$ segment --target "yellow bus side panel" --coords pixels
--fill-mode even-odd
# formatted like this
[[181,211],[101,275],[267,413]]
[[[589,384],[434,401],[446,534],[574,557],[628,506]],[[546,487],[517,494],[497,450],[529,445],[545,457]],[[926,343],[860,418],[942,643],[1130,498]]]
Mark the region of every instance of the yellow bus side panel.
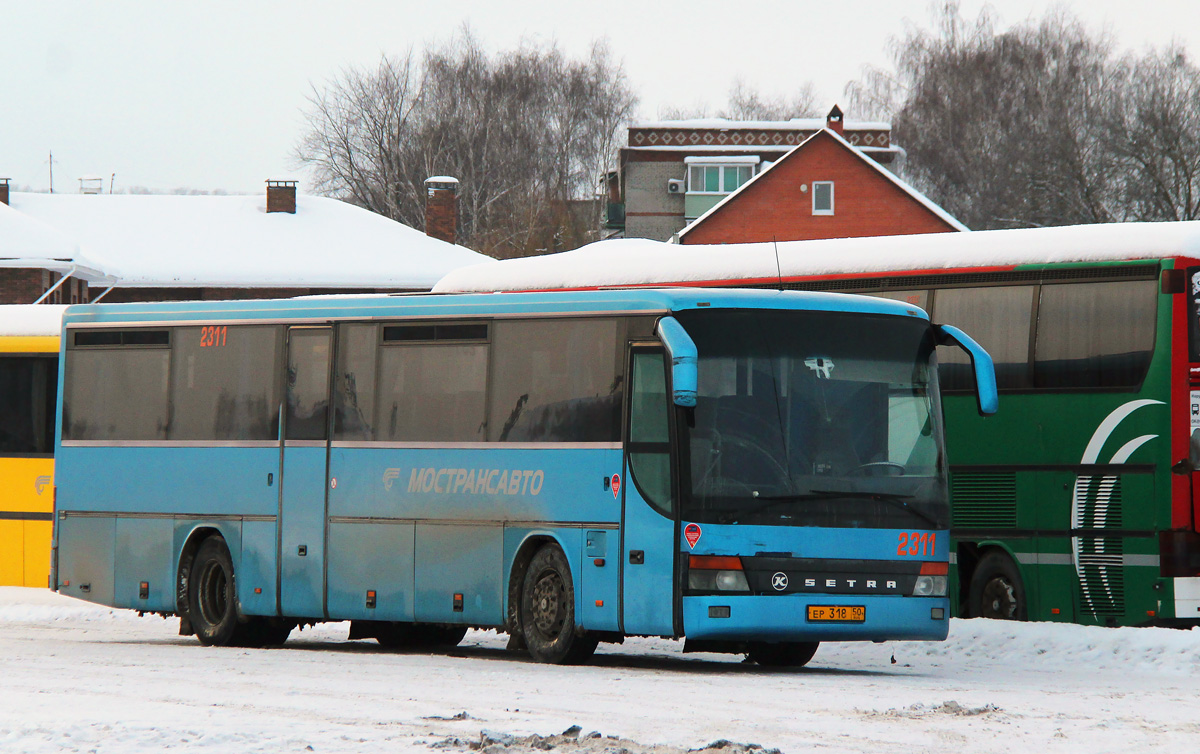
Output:
[[59,336],[1,336],[0,341],[0,353],[59,353],[60,340]]
[[35,513],[53,515],[53,473],[54,463],[52,458],[0,458],[0,586],[23,586],[46,587],[49,569],[52,521],[28,521],[15,514]]

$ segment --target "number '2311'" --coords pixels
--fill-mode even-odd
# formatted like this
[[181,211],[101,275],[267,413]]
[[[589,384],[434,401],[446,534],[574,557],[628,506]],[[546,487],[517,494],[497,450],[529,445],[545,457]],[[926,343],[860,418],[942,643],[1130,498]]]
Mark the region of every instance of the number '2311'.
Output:
[[897,556],[914,556],[918,555],[933,556],[936,538],[936,533],[928,532],[913,532],[911,533],[900,533],[897,551]]

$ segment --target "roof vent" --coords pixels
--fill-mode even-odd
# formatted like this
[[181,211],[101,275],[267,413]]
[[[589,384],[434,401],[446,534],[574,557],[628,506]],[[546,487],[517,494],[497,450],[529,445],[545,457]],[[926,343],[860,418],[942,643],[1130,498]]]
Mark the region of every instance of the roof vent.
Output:
[[266,213],[273,213],[279,212],[292,214],[296,213],[296,191],[298,182],[293,180],[267,180],[267,194]]

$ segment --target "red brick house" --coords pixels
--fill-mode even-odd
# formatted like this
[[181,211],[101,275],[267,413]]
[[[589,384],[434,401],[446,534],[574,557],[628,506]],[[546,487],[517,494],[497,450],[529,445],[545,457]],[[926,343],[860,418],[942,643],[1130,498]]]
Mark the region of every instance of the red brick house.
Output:
[[959,221],[842,137],[840,109],[834,108],[827,125],[745,183],[678,233],[681,244],[718,244],[932,233],[970,230]]

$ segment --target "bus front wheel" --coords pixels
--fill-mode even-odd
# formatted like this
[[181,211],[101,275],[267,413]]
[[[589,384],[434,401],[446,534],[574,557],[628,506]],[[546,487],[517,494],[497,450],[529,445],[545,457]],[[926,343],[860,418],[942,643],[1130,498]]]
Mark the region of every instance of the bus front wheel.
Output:
[[993,550],[981,558],[975,569],[970,582],[968,607],[970,617],[1012,620],[1027,620],[1027,606],[1023,582],[1015,564],[1007,554]]
[[598,641],[577,634],[574,607],[575,597],[570,569],[564,553],[556,545],[544,545],[533,557],[524,578],[521,599],[521,625],[528,651],[533,658],[541,662],[556,664],[576,664],[587,660],[595,651]]
[[751,642],[748,648],[748,659],[761,666],[768,667],[801,667],[805,665],[811,660],[818,648],[820,642],[787,642],[777,643]]

